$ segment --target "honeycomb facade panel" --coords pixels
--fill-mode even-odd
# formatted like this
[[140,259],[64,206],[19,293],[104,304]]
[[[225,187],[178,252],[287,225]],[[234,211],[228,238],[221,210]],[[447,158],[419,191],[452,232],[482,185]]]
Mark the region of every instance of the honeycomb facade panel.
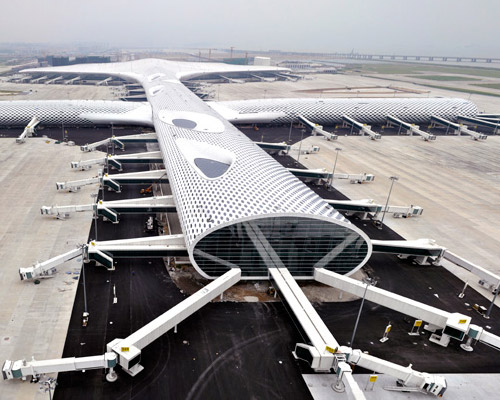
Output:
[[[368,237],[342,217],[338,212],[203,101],[181,84],[180,80],[209,73],[222,73],[230,71],[259,71],[270,67],[243,67],[219,64],[170,62],[165,60],[140,60],[126,63],[83,65],[40,69],[36,72],[90,73],[134,79],[143,86],[152,110],[152,118],[176,205],[190,260],[202,275],[213,278],[234,265],[245,267],[244,279],[266,278],[265,269],[271,264],[288,266],[297,278],[312,278],[313,268],[322,267],[348,274],[361,267],[371,254],[372,246]],[[290,116],[309,107],[309,117],[315,122],[322,123],[321,116],[327,115],[330,121],[345,114],[365,122],[384,121],[387,113],[416,123],[435,114],[451,119],[458,114],[473,114],[478,111],[472,103],[455,99],[435,99],[331,100],[298,100],[293,104],[287,99],[282,101],[272,100],[256,102],[253,108],[247,100],[242,112],[259,112],[258,106],[268,111],[271,107],[284,108]],[[208,165],[219,168],[217,173],[202,171]]]
[[343,99],[289,98],[287,99],[265,99],[217,102],[215,108],[223,107],[234,112],[241,114],[258,116],[259,113],[275,113],[284,115],[269,122],[273,123],[284,123],[296,120],[299,114],[318,124],[331,124],[342,123],[342,116],[346,115],[360,122],[372,124],[382,124],[386,122],[387,114],[410,123],[421,123],[430,121],[432,114],[453,121],[460,115],[475,117],[479,111],[474,103],[463,99],[449,98],[391,98],[369,99],[347,98]]
[[0,126],[24,126],[28,124],[35,115],[43,125],[58,125],[62,123],[70,125],[91,125],[95,123],[91,116],[122,115],[135,111],[144,106],[144,103],[115,101],[95,100],[49,100],[45,101],[33,100],[19,100],[15,101],[0,101]]

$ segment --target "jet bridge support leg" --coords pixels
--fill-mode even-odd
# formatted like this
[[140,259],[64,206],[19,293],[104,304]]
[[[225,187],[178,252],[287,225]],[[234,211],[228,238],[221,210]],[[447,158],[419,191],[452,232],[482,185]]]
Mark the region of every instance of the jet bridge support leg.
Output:
[[139,363],[142,350],[157,339],[170,330],[176,327],[180,323],[239,281],[241,277],[241,270],[238,268],[233,268],[215,280],[140,329],[125,339],[116,339],[107,344],[107,351],[118,354],[118,364],[128,373],[132,376],[134,376],[144,369]]
[[[333,369],[338,378],[338,382],[342,381],[343,385],[350,396],[355,399],[365,399],[364,394],[352,377],[352,370],[349,364],[354,364],[373,371],[387,374],[403,382],[404,386],[401,390],[412,391],[420,391],[438,396],[443,394],[446,389],[446,382],[443,377],[422,372],[412,370],[411,366],[406,367],[372,356],[364,354],[361,350],[339,345],[330,331],[304,294],[290,273],[286,268],[269,268],[273,284],[276,284],[278,290],[297,319],[312,345],[299,343],[295,347],[294,356],[309,362],[313,370],[326,372]],[[315,279],[321,281],[316,276],[319,271],[329,273],[331,272],[323,269],[317,269],[315,273]]]
[[24,380],[28,376],[38,377],[42,374],[71,371],[81,371],[100,368],[109,369],[106,379],[110,382],[116,381],[117,377],[114,369],[118,363],[127,373],[134,376],[144,369],[139,363],[142,350],[161,336],[173,328],[221,294],[239,281],[241,277],[241,269],[233,268],[215,280],[140,329],[125,339],[116,339],[107,344],[107,351],[104,355],[87,357],[59,359],[27,362],[23,360],[14,361],[6,360],[3,365],[2,370],[3,379],[6,380],[19,378]]
[[332,369],[337,376],[336,390],[341,391],[345,388],[349,394],[350,398],[358,400],[364,400],[365,397],[362,391],[352,377],[352,369],[346,361],[346,355],[338,351],[340,346],[330,331],[326,326],[312,305],[306,297],[290,273],[286,268],[274,268],[268,268],[272,281],[300,324],[311,344],[297,343],[293,354],[295,358],[305,360],[317,372],[330,372]]
[[[443,329],[440,336],[436,334],[431,335],[430,341],[445,347],[450,343],[450,339],[454,339],[462,342],[467,336],[500,350],[500,337],[486,331],[481,327],[471,324],[471,318],[465,315],[458,313],[450,313],[414,300],[401,296],[380,288],[370,286],[366,287],[363,283],[353,279],[322,268],[315,269],[314,280],[360,297],[364,296],[367,300],[404,314],[427,322],[426,329],[432,332]],[[465,343],[464,350],[471,351],[470,347],[470,343]]]

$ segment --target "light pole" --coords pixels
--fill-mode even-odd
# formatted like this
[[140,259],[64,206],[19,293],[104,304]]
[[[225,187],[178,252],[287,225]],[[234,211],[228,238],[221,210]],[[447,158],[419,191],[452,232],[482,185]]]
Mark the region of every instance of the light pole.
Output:
[[291,141],[291,136],[293,123],[293,119],[292,118],[290,125],[289,134],[288,143],[292,142]]
[[302,129],[301,132],[302,132],[301,135],[301,139],[299,145],[299,152],[298,154],[297,163],[299,163],[301,152],[301,148],[302,144],[303,136],[305,132],[305,129]]
[[114,125],[115,124],[111,123],[111,136],[112,140],[111,138],[112,150],[112,154],[114,157],[115,153],[115,149],[114,132]]
[[85,264],[83,252],[82,250],[82,275],[83,283],[84,303],[84,310],[82,316],[82,324],[85,328],[87,326],[89,315],[87,307],[86,283],[85,274]]
[[487,311],[485,315],[483,316],[487,319],[489,319],[490,318],[490,314],[493,308],[496,299],[500,290],[500,283],[493,292],[493,298]]
[[395,176],[391,176],[389,179],[391,180],[391,184],[387,199],[385,207],[383,211],[382,219],[381,220],[378,229],[382,230],[383,228],[383,223],[388,205],[394,182],[399,180],[399,177]]
[[60,111],[61,122],[62,134],[62,142],[64,142],[65,138],[64,121],[64,111]]
[[93,193],[90,195],[94,200],[95,206],[93,214],[93,217],[95,225],[95,236],[94,240],[98,241],[96,240],[98,239],[97,234],[97,222],[98,218],[97,209],[98,193]]
[[366,285],[363,296],[362,300],[358,313],[353,332],[352,337],[350,343],[350,347],[353,348],[353,345],[355,336],[360,318],[365,299],[368,287],[371,285],[375,286],[377,282],[377,281],[368,277],[364,279],[363,280],[363,281]]
[[331,176],[329,188],[330,190],[333,184],[333,181],[336,167],[338,156],[340,151],[342,151],[342,148],[338,147],[336,149],[335,147],[336,155],[335,160],[332,173],[332,178]]

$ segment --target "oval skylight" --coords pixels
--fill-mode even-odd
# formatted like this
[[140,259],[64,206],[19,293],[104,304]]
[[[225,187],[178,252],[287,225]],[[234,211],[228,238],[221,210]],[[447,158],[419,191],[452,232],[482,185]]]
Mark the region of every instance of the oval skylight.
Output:
[[232,152],[224,148],[203,142],[182,138],[176,140],[177,146],[184,157],[195,171],[201,176],[206,179],[218,179],[228,172],[235,161],[237,157]]
[[225,130],[223,122],[217,118],[211,115],[197,112],[187,111],[161,110],[158,114],[160,120],[165,123],[174,126],[199,132],[214,133],[221,133]]
[[187,129],[194,129],[197,125],[198,124],[194,121],[186,119],[180,118],[176,119],[173,119],[172,122],[175,126]]
[[209,178],[216,178],[221,176],[229,169],[230,165],[226,163],[206,158],[194,158],[194,162],[197,167]]

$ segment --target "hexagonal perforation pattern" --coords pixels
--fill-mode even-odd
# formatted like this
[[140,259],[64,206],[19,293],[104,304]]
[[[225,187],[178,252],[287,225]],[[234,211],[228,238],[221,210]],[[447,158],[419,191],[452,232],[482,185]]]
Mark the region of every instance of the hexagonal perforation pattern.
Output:
[[144,103],[136,102],[107,101],[95,100],[57,100],[37,101],[31,100],[25,101],[22,100],[18,101],[0,101],[0,125],[27,125],[35,115],[44,124],[48,125],[65,123],[78,125],[93,124],[90,120],[81,117],[81,115],[94,113],[99,114],[123,114],[136,109],[144,105]]
[[391,115],[404,121],[412,123],[418,123],[429,122],[433,114],[449,120],[455,121],[458,115],[475,116],[478,110],[475,104],[469,101],[461,99],[440,98],[368,99],[355,99],[351,98],[343,99],[295,99],[266,99],[217,102],[222,106],[243,114],[247,114],[263,112],[278,112],[285,113],[286,117],[278,118],[271,122],[278,123],[289,122],[300,114],[318,124],[329,124],[342,123],[342,116],[346,115],[362,123],[386,123],[386,115]]

